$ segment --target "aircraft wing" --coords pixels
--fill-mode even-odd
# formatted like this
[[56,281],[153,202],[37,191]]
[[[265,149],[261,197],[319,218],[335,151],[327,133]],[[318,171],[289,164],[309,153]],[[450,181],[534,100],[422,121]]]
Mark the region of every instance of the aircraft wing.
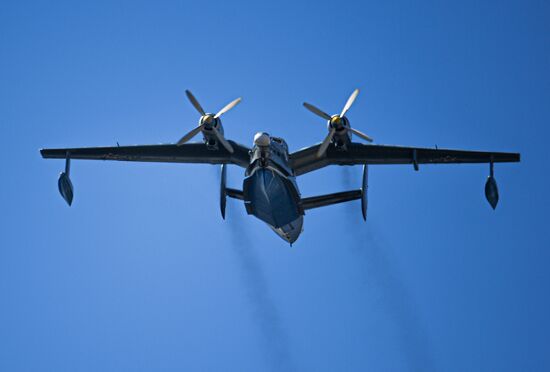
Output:
[[233,141],[229,141],[234,149],[234,153],[230,153],[221,145],[218,150],[208,149],[206,145],[202,143],[191,143],[178,146],[174,144],[146,145],[101,147],[46,149],[39,150],[43,158],[55,158],[64,159],[68,157],[72,159],[105,160],[148,162],[192,163],[227,164],[235,164],[246,168],[249,164],[250,155],[249,154],[250,149]]
[[317,158],[317,152],[320,144],[309,147],[290,154],[291,165],[297,175],[301,175],[329,165],[384,164],[411,164],[415,165],[422,164],[478,163],[503,162],[520,162],[520,153],[486,152],[458,150],[423,148],[382,145],[368,145],[357,143],[350,143],[346,151],[337,149],[334,145],[328,148],[324,156]]

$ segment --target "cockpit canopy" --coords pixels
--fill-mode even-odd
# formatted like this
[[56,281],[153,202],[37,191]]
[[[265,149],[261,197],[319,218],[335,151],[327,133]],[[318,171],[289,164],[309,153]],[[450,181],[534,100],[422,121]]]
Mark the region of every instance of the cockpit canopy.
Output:
[[280,150],[284,152],[288,152],[288,146],[285,140],[279,137],[270,136],[268,132],[257,132],[254,137],[254,145],[261,147],[267,147],[273,144]]
[[271,137],[271,141],[281,146],[284,151],[284,152],[288,152],[288,146],[285,140],[279,137]]

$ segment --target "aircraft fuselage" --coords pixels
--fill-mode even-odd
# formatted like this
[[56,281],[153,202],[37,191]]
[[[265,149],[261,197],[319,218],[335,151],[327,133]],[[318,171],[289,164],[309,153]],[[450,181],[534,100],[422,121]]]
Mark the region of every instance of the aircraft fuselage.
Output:
[[290,243],[296,241],[302,231],[304,210],[300,204],[301,196],[293,172],[288,163],[288,148],[284,140],[276,137],[271,137],[266,133],[258,133],[254,141],[255,145],[251,151],[251,158],[250,165],[246,171],[243,186],[244,201],[247,212],[268,224],[279,236]]

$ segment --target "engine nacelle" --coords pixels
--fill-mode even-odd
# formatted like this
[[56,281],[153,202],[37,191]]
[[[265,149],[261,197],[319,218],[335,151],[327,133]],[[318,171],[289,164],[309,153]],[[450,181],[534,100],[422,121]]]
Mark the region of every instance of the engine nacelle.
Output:
[[352,140],[352,135],[349,129],[350,125],[349,120],[345,117],[341,117],[337,115],[333,115],[333,117],[328,121],[327,126],[328,131],[330,132],[331,128],[335,128],[335,133],[331,141],[339,149],[346,150],[347,146]]
[[[212,128],[215,128],[223,137],[224,133],[224,129],[221,122],[220,118],[214,118],[212,114],[207,114],[210,118],[207,124],[202,132],[203,136],[203,141],[209,150],[218,150],[220,145],[219,140],[215,134]],[[199,125],[203,124],[204,118],[203,116],[199,121]]]

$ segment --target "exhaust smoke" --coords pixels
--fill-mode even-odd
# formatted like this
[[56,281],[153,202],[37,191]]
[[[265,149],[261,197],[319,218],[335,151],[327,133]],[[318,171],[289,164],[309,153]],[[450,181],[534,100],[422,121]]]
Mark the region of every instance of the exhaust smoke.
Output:
[[[346,214],[346,223],[352,244],[347,246],[356,263],[361,266],[359,272],[363,274],[362,284],[367,283],[376,291],[381,293],[379,304],[384,307],[384,312],[388,313],[396,326],[409,368],[413,371],[436,371],[430,351],[429,343],[417,312],[416,306],[406,286],[401,279],[381,241],[382,239],[371,222],[364,223],[358,216],[355,204],[348,204]],[[341,178],[343,185],[346,189],[356,187],[359,182],[359,177],[353,168],[345,167]]]
[[273,371],[293,371],[289,346],[289,340],[282,324],[277,306],[269,292],[269,287],[263,267],[255,252],[255,247],[250,238],[247,230],[243,228],[242,216],[236,210],[228,219],[231,241],[231,247],[235,254],[238,266],[252,309],[252,315],[258,326],[261,339],[261,345],[269,365],[269,369]]

